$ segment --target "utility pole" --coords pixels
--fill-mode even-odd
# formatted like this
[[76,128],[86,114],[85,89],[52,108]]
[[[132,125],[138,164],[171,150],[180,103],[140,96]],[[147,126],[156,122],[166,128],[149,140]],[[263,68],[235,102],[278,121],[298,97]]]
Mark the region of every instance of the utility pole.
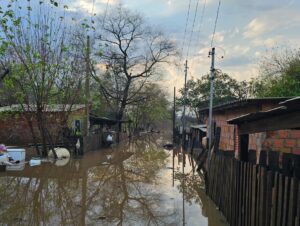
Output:
[[89,134],[90,120],[89,122],[90,108],[90,38],[91,37],[87,36],[86,57],[86,69],[85,86],[85,111],[86,115],[85,130],[86,134],[84,135],[88,136]]
[[213,139],[212,132],[212,121],[213,103],[214,85],[214,81],[215,63],[215,49],[213,46],[212,51],[209,52],[209,56],[211,56],[212,57],[210,73],[210,96],[209,113],[209,117],[208,130],[209,148],[209,154],[212,147],[212,137]]
[[186,109],[187,91],[187,78],[188,66],[188,62],[186,59],[185,66],[185,71],[184,69],[185,74],[184,91],[184,104],[182,120],[182,143],[183,147],[185,143],[185,138],[186,134],[185,131],[186,123],[186,119],[185,115]]
[[176,128],[176,124],[175,126],[176,122],[176,87],[174,87],[174,96],[173,111],[173,145],[176,141],[175,136],[176,134],[176,130],[175,132]]

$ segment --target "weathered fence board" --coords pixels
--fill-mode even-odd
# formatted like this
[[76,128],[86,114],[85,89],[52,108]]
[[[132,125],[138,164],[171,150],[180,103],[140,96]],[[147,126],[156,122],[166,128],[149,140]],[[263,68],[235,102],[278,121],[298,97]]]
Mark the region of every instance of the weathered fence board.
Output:
[[[214,155],[211,158],[208,171],[207,193],[216,204],[227,219],[231,226],[280,226],[284,225],[291,226],[299,226],[300,216],[300,189],[299,180],[291,175],[291,169],[280,172],[277,171],[278,167],[277,161],[269,167],[266,162],[264,157],[263,166],[254,164],[254,161],[250,162],[242,162],[223,155]],[[286,160],[290,163],[290,159]]]

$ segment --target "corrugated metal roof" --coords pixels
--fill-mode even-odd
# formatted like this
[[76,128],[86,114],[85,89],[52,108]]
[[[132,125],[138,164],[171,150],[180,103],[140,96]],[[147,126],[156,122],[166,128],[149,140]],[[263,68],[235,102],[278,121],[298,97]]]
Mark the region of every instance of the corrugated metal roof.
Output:
[[300,103],[300,96],[298,97],[292,98],[285,101],[280,102],[279,104],[281,105],[288,106],[290,108],[294,106],[297,107]]
[[261,111],[248,114],[244,115],[228,120],[227,123],[232,124],[239,124],[247,122],[254,121],[262,119],[269,118],[274,116],[281,115],[298,110],[300,110],[300,97],[296,97],[285,101],[280,102],[280,104],[281,106],[265,111]]
[[106,117],[102,117],[91,114],[90,115],[90,122],[93,124],[101,124],[114,125],[118,123],[118,122],[125,123],[130,123],[131,121],[132,120],[125,121],[127,120],[123,120],[119,121],[115,119],[111,119]]
[[253,121],[258,120],[260,119],[268,116],[268,117],[276,115],[282,113],[286,111],[287,107],[283,106],[279,107],[276,108],[272,109],[271,109],[267,111],[261,111],[247,114],[239,116],[235,118],[228,120],[227,123],[232,124],[237,124],[248,121]]
[[[231,109],[247,105],[251,105],[265,103],[277,103],[285,101],[291,98],[289,97],[267,97],[265,98],[252,98],[244,99],[233,101],[228,102],[214,106],[213,109],[214,111],[218,111],[227,109]],[[201,112],[203,113],[209,110],[209,107],[207,107],[199,109],[200,114]]]
[[198,125],[191,125],[190,128],[198,129],[202,128],[206,128],[206,124],[200,124]]
[[[85,105],[81,104],[76,104],[72,105],[68,104],[67,105],[59,104],[56,104],[52,105],[46,105],[44,111],[45,112],[55,112],[70,111],[68,110],[74,111],[85,108]],[[36,105],[24,105],[24,109],[25,108],[24,110],[21,105],[17,104],[13,105],[1,107],[0,108],[0,112],[24,112],[22,111],[31,112],[36,111]]]
[[197,129],[202,131],[203,132],[207,132],[207,130],[206,126],[207,128],[206,124],[201,124],[197,125],[191,125],[190,128],[193,129]]

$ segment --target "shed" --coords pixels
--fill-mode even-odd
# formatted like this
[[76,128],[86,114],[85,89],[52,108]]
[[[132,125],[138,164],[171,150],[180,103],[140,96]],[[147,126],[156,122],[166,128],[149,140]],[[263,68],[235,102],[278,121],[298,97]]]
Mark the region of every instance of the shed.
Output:
[[[249,134],[265,132],[269,132],[273,133],[273,140],[269,141],[270,145],[269,146],[270,150],[278,145],[282,144],[282,147],[278,147],[280,151],[287,152],[289,151],[294,154],[300,154],[300,97],[296,97],[291,99],[283,101],[279,103],[278,107],[263,111],[261,111],[245,114],[231,119],[227,121],[229,124],[237,126],[237,130],[238,136],[236,142],[240,143],[239,144],[239,148],[241,159],[246,158],[246,148],[248,152],[249,144]],[[285,131],[279,134],[278,131]]]
[[[274,108],[278,107],[280,102],[285,101],[289,99],[288,97],[271,97],[267,98],[255,98],[245,99],[234,101],[229,102],[214,106],[213,111],[213,120],[218,128],[219,127],[221,128],[220,135],[219,149],[226,151],[232,151],[238,149],[238,144],[234,141],[236,141],[235,136],[237,135],[236,126],[233,124],[228,124],[227,121],[234,118],[251,113],[255,113],[261,111],[267,111]],[[264,138],[270,134],[252,134],[249,138],[249,145],[251,149],[261,149]],[[208,124],[208,119],[209,107],[199,109],[199,115],[201,116],[203,124]]]
[[[32,134],[28,122],[28,116],[32,121],[32,125],[35,132],[37,136],[39,143],[40,139],[39,134],[40,134],[37,123],[36,116],[36,105],[26,105],[24,106],[16,104],[14,105],[0,107],[0,142],[12,145],[25,145],[33,142]],[[66,104],[55,104],[51,105],[46,105],[42,112],[47,119],[47,128],[50,133],[55,135],[54,141],[59,138],[62,130],[62,128],[65,124],[65,120],[67,116],[68,121],[67,123],[69,127],[73,126],[75,121],[81,121],[85,114],[85,105],[77,104],[72,105]]]

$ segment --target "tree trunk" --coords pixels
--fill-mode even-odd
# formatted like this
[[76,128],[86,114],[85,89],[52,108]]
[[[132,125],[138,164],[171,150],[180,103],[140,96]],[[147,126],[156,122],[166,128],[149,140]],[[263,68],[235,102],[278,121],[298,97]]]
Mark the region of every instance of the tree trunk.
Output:
[[26,116],[26,119],[29,126],[33,141],[33,143],[35,147],[37,154],[38,155],[40,156],[41,154],[37,144],[37,138],[35,134],[33,126],[32,119],[31,120],[32,115],[30,116]]
[[120,106],[119,110],[118,111],[116,119],[117,119],[118,123],[117,139],[117,143],[119,143],[120,139],[121,125],[121,121],[123,118],[124,113],[127,103],[127,101],[129,89],[131,82],[131,78],[128,78],[127,83],[123,92],[124,93],[123,96]]
[[36,115],[37,113],[37,120],[38,126],[40,133],[42,141],[42,155],[43,157],[47,157],[48,156],[47,149],[47,141],[45,129],[45,123],[43,115],[43,111],[38,107],[37,111]]
[[9,75],[9,69],[5,69],[5,71],[1,74],[0,75],[0,83],[3,79],[4,80],[5,77],[8,73]]

